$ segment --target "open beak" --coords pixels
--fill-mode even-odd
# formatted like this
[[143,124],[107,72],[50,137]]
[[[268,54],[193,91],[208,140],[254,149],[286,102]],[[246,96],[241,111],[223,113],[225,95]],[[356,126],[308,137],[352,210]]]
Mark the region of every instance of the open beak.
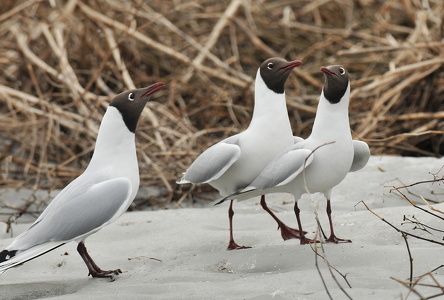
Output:
[[166,87],[165,83],[161,82],[156,83],[149,86],[146,88],[146,92],[141,95],[141,97],[147,97],[162,89]]
[[286,70],[290,70],[300,66],[303,64],[302,61],[297,60],[289,62],[287,65],[283,66],[285,67],[280,68],[280,70],[284,69]]

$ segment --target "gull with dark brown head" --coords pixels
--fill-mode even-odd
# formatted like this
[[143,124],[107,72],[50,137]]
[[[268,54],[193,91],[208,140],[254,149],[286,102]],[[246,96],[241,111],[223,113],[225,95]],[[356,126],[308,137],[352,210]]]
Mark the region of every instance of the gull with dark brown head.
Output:
[[350,240],[339,239],[335,236],[331,214],[331,200],[332,189],[344,179],[348,172],[352,172],[360,169],[366,165],[370,155],[369,147],[365,142],[352,140],[349,122],[348,110],[350,97],[350,82],[348,73],[343,66],[336,65],[320,68],[325,77],[325,81],[320,98],[314,123],[311,134],[308,138],[296,143],[280,154],[266,166],[254,181],[243,191],[230,196],[222,200],[231,199],[244,200],[256,196],[271,193],[290,193],[294,196],[295,202],[294,209],[301,236],[301,244],[315,242],[305,237],[300,220],[298,201],[303,194],[320,192],[324,194],[327,200],[327,211],[330,227],[330,237],[325,241],[334,243],[343,242],[350,242]]
[[[301,61],[293,61],[289,62],[280,58],[271,58],[264,61],[260,66],[257,72],[255,81],[254,106],[253,115],[249,127],[244,131],[221,141],[205,150],[191,165],[186,171],[181,179],[177,181],[178,185],[189,183],[194,184],[207,183],[217,189],[223,197],[238,192],[246,187],[258,176],[261,171],[275,156],[294,143],[293,137],[287,110],[284,85],[292,69],[301,65]],[[233,202],[231,201],[229,208],[230,240],[228,250],[246,248],[236,244],[233,239],[232,220],[234,212],[232,208]],[[292,228],[280,228],[285,233],[299,237],[299,232],[291,229]]]
[[87,252],[85,245],[86,238],[95,233],[105,226],[113,222],[125,212],[135,197],[139,187],[139,172],[135,141],[135,131],[140,116],[146,104],[153,93],[165,87],[165,83],[157,83],[148,87],[124,92],[116,96],[110,103],[103,117],[99,130],[93,155],[89,164],[84,172],[61,191],[51,202],[34,223],[25,231],[16,237],[8,247],[0,253],[0,273],[40,256],[72,241],[78,242],[77,249],[88,268],[91,277],[106,277],[110,278],[121,273],[120,269],[105,271],[98,267]]

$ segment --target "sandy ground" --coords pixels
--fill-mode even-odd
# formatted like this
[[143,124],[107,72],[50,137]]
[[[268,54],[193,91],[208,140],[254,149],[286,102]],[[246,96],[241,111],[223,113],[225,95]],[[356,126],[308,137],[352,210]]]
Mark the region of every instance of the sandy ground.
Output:
[[[353,239],[349,244],[323,244],[324,254],[332,266],[346,276],[351,288],[337,272],[333,271],[337,284],[324,261],[318,257],[319,272],[316,266],[316,256],[310,245],[300,245],[298,240],[283,241],[273,219],[262,210],[256,199],[235,203],[235,238],[238,243],[253,247],[246,250],[226,251],[228,236],[227,203],[214,207],[177,209],[126,213],[114,223],[89,238],[86,243],[89,253],[103,269],[120,268],[124,272],[113,281],[87,277],[87,269],[77,252],[75,243],[68,244],[23,265],[5,272],[0,278],[0,299],[107,299],[111,298],[130,299],[328,299],[327,289],[333,299],[348,299],[340,287],[353,299],[418,299],[419,297],[391,278],[409,279],[409,259],[405,242],[400,234],[357,203],[362,200],[379,215],[405,231],[442,241],[442,236],[428,234],[414,228],[414,224],[403,224],[403,216],[414,217],[427,225],[444,230],[444,222],[413,207],[387,186],[400,186],[434,178],[429,172],[437,172],[444,163],[443,159],[423,158],[373,157],[365,168],[349,175],[333,192],[332,203],[335,228],[338,237]],[[443,246],[409,237],[408,242],[413,258],[413,274],[415,278],[444,264]],[[317,194],[312,197],[305,195],[300,202],[304,228],[312,238],[316,230],[315,209],[317,209],[323,227],[328,232],[324,198]],[[268,203],[287,224],[294,226],[293,201],[290,195],[276,194],[270,196]],[[435,200],[444,200],[442,184],[422,184],[411,188],[410,192]],[[10,234],[6,234],[6,225],[0,224],[0,249],[5,247],[12,241]],[[435,289],[417,287],[424,297],[440,292]],[[26,229],[30,223],[22,223],[13,226],[15,236]],[[444,286],[444,267],[432,274]],[[430,276],[420,282],[433,283]],[[420,200],[412,194],[407,194],[411,200]],[[434,206],[444,211],[444,203]],[[32,217],[20,219],[31,223]],[[324,286],[320,274],[324,280],[327,290]]]

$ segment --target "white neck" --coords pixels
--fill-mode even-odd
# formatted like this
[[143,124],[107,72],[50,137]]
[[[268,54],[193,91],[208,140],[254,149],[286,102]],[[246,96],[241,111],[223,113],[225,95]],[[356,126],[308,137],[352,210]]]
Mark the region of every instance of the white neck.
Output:
[[327,139],[336,137],[338,134],[342,135],[346,132],[351,135],[350,130],[348,111],[349,102],[350,96],[350,83],[349,83],[346,91],[340,102],[335,104],[330,103],[324,96],[323,90],[322,91],[318,106],[314,123],[311,135],[315,137],[322,136]]
[[95,149],[88,168],[93,165],[99,165],[99,167],[106,166],[115,166],[118,168],[125,162],[121,161],[126,157],[125,161],[131,163],[134,158],[137,167],[137,164],[135,142],[135,134],[128,130],[119,111],[114,106],[109,106],[106,111],[102,120],[99,130],[96,142]]
[[264,124],[264,122],[271,122],[276,125],[280,126],[282,130],[286,130],[291,132],[291,128],[287,110],[285,93],[280,94],[276,93],[268,88],[260,75],[259,69],[256,76],[255,84],[254,109],[252,119],[249,127],[253,127],[257,124]]

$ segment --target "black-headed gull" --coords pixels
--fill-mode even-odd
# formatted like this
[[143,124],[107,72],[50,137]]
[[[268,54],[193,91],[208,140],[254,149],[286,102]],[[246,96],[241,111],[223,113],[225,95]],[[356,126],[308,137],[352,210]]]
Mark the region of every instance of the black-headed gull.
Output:
[[[284,85],[292,69],[301,65],[301,61],[293,61],[289,62],[280,58],[271,58],[264,61],[258,69],[255,81],[254,106],[253,115],[249,127],[244,131],[221,141],[210,147],[199,156],[186,171],[181,179],[176,182],[180,184],[192,184],[207,183],[216,188],[222,196],[227,196],[241,190],[250,184],[267,164],[282,151],[294,143],[294,139],[287,111]],[[247,248],[234,243],[232,225],[233,212],[232,205],[232,200],[229,207],[230,240],[228,250]],[[298,235],[297,231],[293,234]]]
[[18,235],[8,247],[0,253],[0,273],[10,268],[21,264],[57,248],[71,241],[78,242],[77,250],[88,267],[89,273],[92,277],[111,277],[122,272],[118,269],[107,271],[101,270],[90,257],[85,246],[85,239],[105,226],[113,222],[125,212],[135,197],[139,187],[139,172],[135,141],[135,131],[140,115],[151,95],[157,91],[165,87],[165,83],[157,83],[148,87],[124,92],[116,96],[110,103],[105,113],[100,126],[93,155],[89,164],[85,171],[61,191],[51,202],[29,229]]
[[325,76],[325,82],[320,98],[314,123],[311,134],[308,138],[294,144],[270,162],[250,185],[241,192],[227,197],[220,202],[230,199],[244,200],[252,197],[270,193],[289,193],[293,194],[295,201],[294,209],[301,236],[301,244],[315,242],[304,236],[299,215],[298,201],[303,194],[320,192],[324,194],[327,200],[327,213],[329,221],[331,234],[326,241],[335,243],[351,241],[336,238],[331,217],[331,206],[330,202],[332,189],[344,179],[348,172],[352,172],[360,169],[366,165],[370,155],[369,147],[365,142],[352,140],[349,122],[348,110],[350,94],[350,82],[348,74],[344,67],[337,65],[320,68]]

